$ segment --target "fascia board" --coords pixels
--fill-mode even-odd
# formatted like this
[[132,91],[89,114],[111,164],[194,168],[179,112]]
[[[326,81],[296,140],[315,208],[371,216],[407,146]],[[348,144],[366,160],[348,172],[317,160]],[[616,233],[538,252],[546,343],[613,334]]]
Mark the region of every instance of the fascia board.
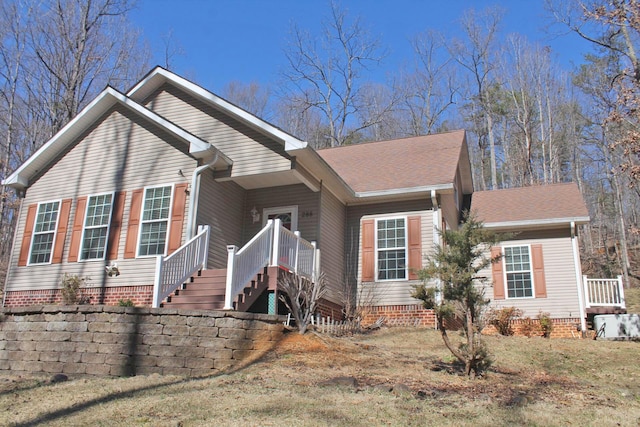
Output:
[[270,124],[252,114],[217,96],[205,89],[163,68],[157,67],[144,79],[127,93],[128,96],[134,99],[142,98],[146,96],[166,81],[169,81],[182,88],[219,109],[243,122],[251,127],[260,131],[283,143],[286,151],[303,148],[307,146],[306,142],[300,140]]
[[590,222],[590,217],[570,217],[566,218],[557,218],[533,220],[514,221],[494,222],[484,223],[484,227],[495,229],[499,228],[503,229],[510,228],[530,228],[538,226],[570,225],[573,222],[578,225],[582,224],[586,224]]
[[374,197],[379,197],[417,193],[429,193],[432,191],[436,191],[439,193],[445,193],[452,192],[454,188],[453,183],[447,183],[445,184],[427,186],[413,187],[371,191],[361,192],[356,192],[355,195],[358,199]]

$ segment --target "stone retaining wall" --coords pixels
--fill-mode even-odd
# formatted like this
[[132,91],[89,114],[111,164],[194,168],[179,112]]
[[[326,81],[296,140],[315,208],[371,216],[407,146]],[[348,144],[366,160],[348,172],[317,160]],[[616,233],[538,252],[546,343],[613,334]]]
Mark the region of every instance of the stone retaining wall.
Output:
[[100,306],[96,305],[62,306],[8,307],[0,311],[0,369],[14,371],[121,376],[149,374],[153,373],[192,376],[210,375],[234,367],[240,362],[257,358],[274,346],[283,334],[283,316],[235,312]]

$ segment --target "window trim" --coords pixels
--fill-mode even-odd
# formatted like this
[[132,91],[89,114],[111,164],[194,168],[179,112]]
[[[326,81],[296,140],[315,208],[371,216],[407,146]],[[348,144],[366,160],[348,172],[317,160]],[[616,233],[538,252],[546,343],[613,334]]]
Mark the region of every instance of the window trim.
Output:
[[[82,231],[78,255],[78,262],[105,261],[107,254],[107,250],[113,215],[113,211],[115,199],[115,191],[109,192],[91,194],[87,195],[85,210],[83,220]],[[106,195],[111,195],[111,202],[109,216],[107,226],[105,245],[103,249],[103,256],[100,258],[83,259],[82,256],[85,240],[85,233],[87,229],[86,223],[91,199],[93,197],[105,196]],[[94,226],[93,228],[100,228]]]
[[[167,256],[167,251],[171,225],[171,219],[174,201],[175,183],[170,184],[152,185],[143,187],[139,218],[139,222],[137,236],[135,258],[151,258],[159,256]],[[141,236],[144,224],[150,221],[144,221],[144,212],[146,197],[146,193],[148,189],[163,188],[165,187],[170,187],[170,201],[168,210],[167,227],[163,253],[150,255],[140,255]],[[157,220],[153,222],[158,222]]]
[[[505,295],[505,299],[521,300],[526,299],[535,299],[536,289],[535,284],[533,264],[533,253],[531,248],[531,244],[515,244],[511,245],[502,245],[502,253],[503,275]],[[522,247],[526,247],[528,251],[529,255],[529,269],[531,285],[531,296],[527,296],[517,297],[518,296],[510,297],[509,294],[509,289],[508,274],[511,273],[526,272],[526,270],[521,270],[514,272],[507,272],[506,255],[506,248],[520,248]]]
[[288,206],[263,208],[263,219],[262,223],[263,227],[266,226],[268,219],[268,215],[276,214],[289,213],[292,218],[291,224],[292,232],[298,231],[298,205],[292,205]]
[[[384,216],[373,218],[375,226],[374,229],[374,262],[375,282],[390,282],[409,281],[409,256],[408,215],[396,215],[394,216]],[[396,220],[399,219],[404,219],[405,241],[404,249],[405,253],[405,278],[380,279],[379,274],[379,253],[380,249],[378,247],[378,225],[379,221]],[[386,248],[385,250],[398,250],[398,248],[392,249]]]
[[[31,239],[27,261],[27,266],[36,265],[51,265],[53,260],[53,256],[59,225],[60,215],[62,207],[62,199],[56,199],[40,202],[38,202],[35,216],[33,224],[33,230],[31,235]],[[49,259],[49,262],[41,262],[35,263],[31,262],[33,246],[35,242],[35,236],[41,234],[46,234],[41,232],[40,233],[36,232],[36,227],[38,219],[39,212],[41,206],[50,203],[55,203],[58,202],[58,207],[55,224],[53,232],[53,236]]]

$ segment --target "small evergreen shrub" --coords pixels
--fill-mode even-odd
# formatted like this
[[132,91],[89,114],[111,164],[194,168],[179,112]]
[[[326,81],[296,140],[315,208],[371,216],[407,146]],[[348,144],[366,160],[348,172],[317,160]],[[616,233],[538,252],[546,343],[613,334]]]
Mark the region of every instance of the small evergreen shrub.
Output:
[[121,299],[118,302],[118,306],[123,307],[133,307],[135,306],[134,302],[130,299],[125,299],[127,300]]

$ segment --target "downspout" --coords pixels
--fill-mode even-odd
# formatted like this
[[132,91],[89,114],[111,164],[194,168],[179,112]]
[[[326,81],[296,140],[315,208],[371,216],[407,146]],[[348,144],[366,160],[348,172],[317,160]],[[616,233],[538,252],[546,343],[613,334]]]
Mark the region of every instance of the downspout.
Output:
[[582,272],[576,233],[577,230],[575,222],[572,221],[570,226],[571,228],[571,238],[573,251],[574,265],[578,294],[579,307],[580,311],[581,328],[582,336],[584,337],[587,329],[586,320],[586,311],[584,297],[584,289],[582,279]]
[[189,208],[190,206],[187,222],[187,241],[191,240],[195,236],[196,232],[195,228],[197,215],[199,198],[200,176],[203,171],[213,166],[219,157],[218,152],[216,152],[212,160],[204,165],[198,167],[193,171],[191,185],[191,191],[189,195]]

